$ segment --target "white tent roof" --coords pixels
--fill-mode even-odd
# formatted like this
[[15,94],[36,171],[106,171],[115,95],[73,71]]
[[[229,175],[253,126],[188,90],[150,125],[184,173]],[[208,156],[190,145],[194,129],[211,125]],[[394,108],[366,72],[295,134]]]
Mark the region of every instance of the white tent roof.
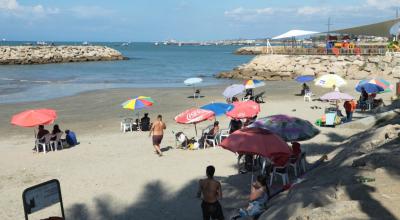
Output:
[[280,39],[296,37],[300,36],[311,35],[319,33],[319,32],[312,31],[298,30],[291,30],[283,34],[272,38],[273,40]]

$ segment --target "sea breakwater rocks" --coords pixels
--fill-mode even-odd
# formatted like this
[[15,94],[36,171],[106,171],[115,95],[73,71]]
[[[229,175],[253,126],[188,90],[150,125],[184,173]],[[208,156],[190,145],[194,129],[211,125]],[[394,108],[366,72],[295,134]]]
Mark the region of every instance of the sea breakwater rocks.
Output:
[[261,80],[289,80],[301,75],[313,75],[317,77],[327,73],[335,73],[347,79],[358,80],[368,77],[380,77],[389,79],[396,78],[400,78],[400,54],[396,53],[388,53],[383,56],[344,56],[322,55],[259,55],[252,59],[249,63],[241,65],[228,72],[222,72],[217,75],[218,78],[256,79]]
[[98,61],[120,60],[124,59],[123,55],[118,51],[114,49],[108,47],[102,46],[0,46],[0,65],[27,64],[37,64],[58,63],[75,62]]

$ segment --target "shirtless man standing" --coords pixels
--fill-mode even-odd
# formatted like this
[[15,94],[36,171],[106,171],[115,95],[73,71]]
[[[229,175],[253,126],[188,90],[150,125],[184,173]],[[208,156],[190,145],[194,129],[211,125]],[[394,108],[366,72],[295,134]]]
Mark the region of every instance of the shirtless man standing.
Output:
[[199,189],[197,193],[197,197],[199,198],[203,195],[201,207],[204,220],[214,219],[223,220],[224,218],[222,208],[218,200],[218,199],[222,199],[222,191],[220,182],[213,179],[215,168],[212,166],[208,166],[206,170],[207,178],[199,181]]
[[166,129],[166,125],[162,120],[162,116],[160,115],[158,115],[156,120],[152,125],[151,129],[150,130],[149,136],[150,138],[153,133],[152,139],[153,145],[156,153],[160,156],[162,156],[162,153],[160,149],[160,145],[163,138],[163,130]]

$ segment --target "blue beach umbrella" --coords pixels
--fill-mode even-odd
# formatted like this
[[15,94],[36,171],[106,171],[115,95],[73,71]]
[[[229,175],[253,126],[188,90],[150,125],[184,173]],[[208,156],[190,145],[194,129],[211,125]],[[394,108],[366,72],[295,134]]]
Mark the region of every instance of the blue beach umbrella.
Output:
[[306,75],[302,76],[299,76],[295,78],[296,81],[300,83],[303,83],[312,81],[316,78],[314,76],[310,75]]
[[367,93],[379,93],[384,91],[385,89],[382,87],[376,84],[368,82],[368,80],[362,80],[356,87],[355,89],[357,92],[361,92],[363,87],[365,89]]
[[199,108],[201,108],[201,109],[213,111],[216,116],[222,115],[229,111],[231,111],[234,107],[234,106],[229,104],[223,103],[212,103],[205,105]]

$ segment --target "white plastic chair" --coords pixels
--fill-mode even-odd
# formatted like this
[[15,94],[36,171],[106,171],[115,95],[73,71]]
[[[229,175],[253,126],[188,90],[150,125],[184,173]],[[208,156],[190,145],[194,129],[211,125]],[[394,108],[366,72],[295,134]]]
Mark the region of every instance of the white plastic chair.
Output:
[[216,136],[206,135],[205,140],[205,145],[212,145],[214,149],[215,147],[216,149],[217,142],[216,140]]
[[300,158],[301,160],[300,154],[298,158],[293,157],[289,158],[289,167],[292,167],[294,171],[295,176],[297,177],[298,175],[298,170],[300,167]]
[[36,139],[35,147],[38,154],[39,152],[39,147],[42,147],[44,154],[46,154],[47,148],[52,146],[50,146],[50,141],[52,136],[51,134],[47,134],[45,135],[41,138],[40,139]]
[[286,166],[275,166],[274,164],[273,170],[271,174],[270,181],[270,186],[272,186],[273,181],[275,177],[279,175],[282,179],[283,186],[289,183],[288,168],[288,164],[284,165]]
[[312,101],[312,94],[313,96],[312,92],[308,91],[306,93],[305,91],[304,97],[304,101],[308,101],[308,102]]
[[219,133],[219,144],[221,143],[223,138],[225,138],[229,136],[229,133],[230,129],[221,129]]
[[134,120],[131,118],[126,118],[122,120],[121,123],[120,127],[121,131],[125,133],[128,129],[129,130],[132,132],[133,130],[133,124]]
[[55,140],[51,140],[50,142],[50,146],[51,150],[53,146],[54,147],[54,151],[57,151],[58,150],[58,146],[61,146],[61,149],[63,149],[63,143],[61,139],[61,137],[63,134],[63,132],[58,132],[60,133],[57,133],[55,137],[57,138]]

